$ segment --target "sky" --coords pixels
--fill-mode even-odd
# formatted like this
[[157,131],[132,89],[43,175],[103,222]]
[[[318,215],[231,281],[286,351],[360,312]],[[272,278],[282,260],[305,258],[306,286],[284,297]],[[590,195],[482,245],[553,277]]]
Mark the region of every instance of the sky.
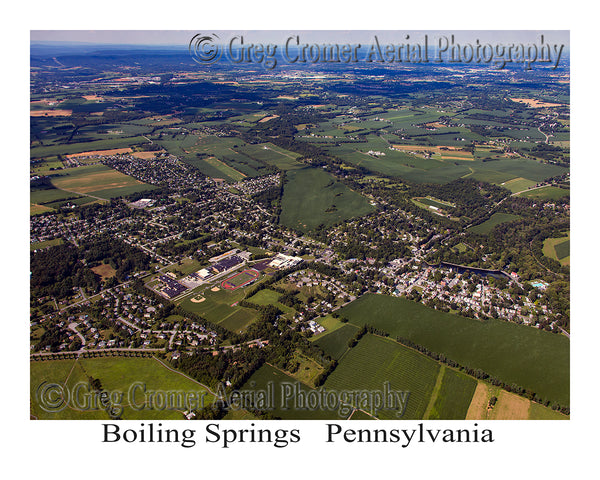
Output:
[[289,36],[299,35],[301,42],[312,43],[370,43],[376,35],[380,41],[397,44],[406,42],[406,36],[409,36],[408,42],[422,42],[426,33],[430,41],[437,42],[440,37],[454,35],[455,42],[474,43],[478,40],[482,43],[500,44],[523,43],[539,43],[542,34],[546,43],[569,45],[569,31],[561,30],[483,30],[477,31],[461,30],[294,30],[190,30],[30,30],[30,39],[32,43],[45,42],[77,42],[102,44],[151,45],[187,46],[191,38],[198,33],[215,34],[225,43],[235,36],[244,36],[245,42],[254,42],[283,44]]

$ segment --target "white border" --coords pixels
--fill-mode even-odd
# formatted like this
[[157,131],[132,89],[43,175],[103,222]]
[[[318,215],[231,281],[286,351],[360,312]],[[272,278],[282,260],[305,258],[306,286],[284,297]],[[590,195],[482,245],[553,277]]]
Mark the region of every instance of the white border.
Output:
[[[561,478],[576,475],[594,460],[597,422],[594,399],[598,398],[591,354],[596,348],[598,315],[594,308],[597,296],[592,273],[597,269],[595,228],[596,206],[590,201],[597,191],[597,158],[589,140],[595,140],[597,93],[593,14],[561,2],[539,2],[505,1],[487,6],[482,2],[377,2],[353,4],[349,2],[243,2],[195,3],[107,1],[99,2],[22,2],[17,21],[6,11],[7,30],[3,31],[3,47],[8,56],[3,65],[4,109],[2,113],[4,177],[12,187],[3,190],[5,254],[8,264],[3,276],[4,301],[18,303],[3,314],[5,339],[2,351],[7,381],[3,389],[4,435],[9,444],[4,460],[21,472],[51,478],[99,477],[134,475],[138,478],[204,477],[209,475],[254,477],[312,477],[371,478],[379,475],[463,478]],[[391,445],[327,445],[321,440],[323,425],[318,422],[282,422],[292,426],[301,425],[306,439],[300,448],[243,447],[220,450],[199,445],[192,449],[146,444],[110,446],[100,443],[101,427],[97,422],[29,422],[28,338],[28,249],[23,248],[29,233],[25,183],[28,156],[29,30],[48,29],[210,29],[233,30],[288,29],[393,30],[482,29],[571,30],[573,227],[572,244],[572,419],[568,422],[490,422],[498,441],[491,447],[484,444],[432,446],[404,449]],[[449,422],[436,422],[443,428]]]

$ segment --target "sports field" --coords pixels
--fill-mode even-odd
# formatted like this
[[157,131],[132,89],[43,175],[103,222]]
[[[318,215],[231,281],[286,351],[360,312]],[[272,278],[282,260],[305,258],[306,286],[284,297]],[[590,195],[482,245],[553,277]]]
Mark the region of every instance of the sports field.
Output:
[[526,326],[495,320],[480,321],[434,310],[423,305],[406,299],[382,295],[366,294],[342,309],[339,313],[358,326],[368,324],[388,332],[392,337],[399,336],[426,347],[431,351],[442,354],[466,367],[478,368],[509,384],[514,383],[537,393],[541,398],[569,405],[569,386],[570,344],[566,337]]
[[[229,330],[237,333],[242,332],[258,317],[258,312],[253,309],[238,306],[236,303],[243,299],[245,294],[243,289],[230,290],[222,288],[213,289],[207,288],[200,292],[196,290],[193,295],[189,295],[180,302],[180,306],[185,310],[199,314],[207,320],[213,323],[219,324]],[[206,300],[200,302],[194,302],[191,300],[200,295]]]
[[[183,419],[184,403],[173,401],[169,404],[151,406],[150,392],[181,392],[204,399],[205,404],[210,404],[214,397],[200,384],[176,371],[172,371],[153,358],[102,357],[95,358],[36,361],[30,362],[30,380],[31,416],[40,419],[110,419],[109,415],[96,400],[92,403],[94,391],[89,388],[89,378],[98,379],[103,390],[111,393],[112,404],[116,407],[123,407],[120,417],[125,420],[156,419]],[[45,386],[53,383],[62,386],[56,391],[68,392],[62,394],[65,400],[70,393],[72,401],[67,403],[64,408],[56,412],[45,411],[43,397]],[[78,393],[78,397],[74,398],[73,392]],[[166,393],[160,395],[166,398]]]
[[260,274],[259,272],[253,269],[247,269],[228,278],[221,283],[222,287],[229,290],[235,290],[259,278]]
[[315,168],[303,168],[287,172],[282,201],[282,210],[280,221],[285,226],[305,232],[315,229],[320,224],[328,226],[353,217],[365,215],[375,210],[369,203],[367,199],[349,188],[322,170]]

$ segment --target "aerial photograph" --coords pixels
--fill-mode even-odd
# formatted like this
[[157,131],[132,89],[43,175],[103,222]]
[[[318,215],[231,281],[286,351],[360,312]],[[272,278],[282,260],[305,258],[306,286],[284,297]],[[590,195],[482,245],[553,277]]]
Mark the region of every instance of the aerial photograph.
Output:
[[29,57],[30,188],[29,237],[29,419],[34,420],[337,420],[570,420],[570,33],[562,30],[468,31],[268,30],[135,31],[31,30]]

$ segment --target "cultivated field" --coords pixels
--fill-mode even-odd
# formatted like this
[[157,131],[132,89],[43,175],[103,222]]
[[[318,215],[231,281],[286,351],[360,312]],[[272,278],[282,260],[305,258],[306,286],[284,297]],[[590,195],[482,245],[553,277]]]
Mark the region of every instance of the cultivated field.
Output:
[[[545,406],[531,401],[514,393],[508,392],[485,382],[478,382],[477,387],[473,396],[466,418],[468,420],[554,420],[565,420],[570,417]],[[492,408],[490,405],[490,401],[492,397],[496,397],[496,403]]]
[[80,153],[67,155],[67,158],[71,159],[72,158],[86,157],[95,156],[105,156],[121,154],[131,153],[133,149],[129,148],[114,148],[116,149],[104,150],[99,150],[82,152]]
[[359,328],[350,324],[343,324],[342,326],[329,333],[325,332],[315,337],[314,343],[318,346],[328,355],[334,359],[338,360],[348,349],[348,341],[355,335]]
[[95,165],[91,166],[78,167],[61,172],[61,176],[56,176],[52,178],[52,184],[56,187],[66,191],[108,199],[154,188],[153,186],[149,185],[103,165]]
[[245,385],[241,387],[240,391],[260,391],[267,392],[269,388],[273,390],[273,395],[274,405],[269,405],[269,408],[263,408],[262,410],[275,416],[286,420],[309,420],[342,419],[347,417],[339,415],[336,410],[312,410],[301,405],[295,404],[291,401],[286,404],[282,395],[283,384],[290,385],[295,388],[300,392],[309,392],[314,390],[314,389],[268,364],[265,364],[253,374]]
[[287,172],[286,177],[288,181],[285,185],[282,201],[282,210],[280,221],[285,226],[302,231],[309,231],[321,224],[328,226],[353,217],[371,213],[374,209],[366,198],[351,190],[322,170],[314,168],[304,168]]
[[392,337],[399,336],[426,347],[431,351],[440,353],[464,366],[480,369],[509,384],[513,383],[532,390],[544,399],[558,402],[564,405],[569,405],[569,340],[565,337],[526,326],[495,320],[480,321],[434,310],[423,305],[406,299],[381,295],[367,294],[342,309],[339,313],[358,326],[368,324],[390,333]]
[[566,236],[555,238],[549,238],[544,241],[543,250],[544,255],[558,261],[563,265],[570,265],[570,231]]
[[477,381],[467,375],[442,365],[441,370],[442,377],[441,384],[437,390],[434,390],[435,400],[431,403],[431,407],[426,418],[433,419],[444,419],[448,420],[455,419],[460,420],[465,419],[467,412],[477,385]]
[[473,233],[482,235],[486,235],[491,232],[493,228],[500,224],[509,222],[520,219],[520,217],[516,215],[504,213],[494,213],[489,219],[484,222],[480,224],[469,227],[468,231],[469,230]]
[[397,410],[380,410],[376,416],[383,419],[422,419],[424,415],[436,382],[440,367],[438,363],[408,348],[402,346],[390,340],[367,334],[358,343],[343,356],[334,372],[330,374],[324,386],[329,390],[383,390],[385,382],[389,382],[391,389],[411,392],[403,417],[396,416]]
[[537,200],[547,200],[551,201],[570,196],[570,189],[561,188],[553,186],[543,186],[545,187],[538,188],[519,194],[518,196],[532,199]]

